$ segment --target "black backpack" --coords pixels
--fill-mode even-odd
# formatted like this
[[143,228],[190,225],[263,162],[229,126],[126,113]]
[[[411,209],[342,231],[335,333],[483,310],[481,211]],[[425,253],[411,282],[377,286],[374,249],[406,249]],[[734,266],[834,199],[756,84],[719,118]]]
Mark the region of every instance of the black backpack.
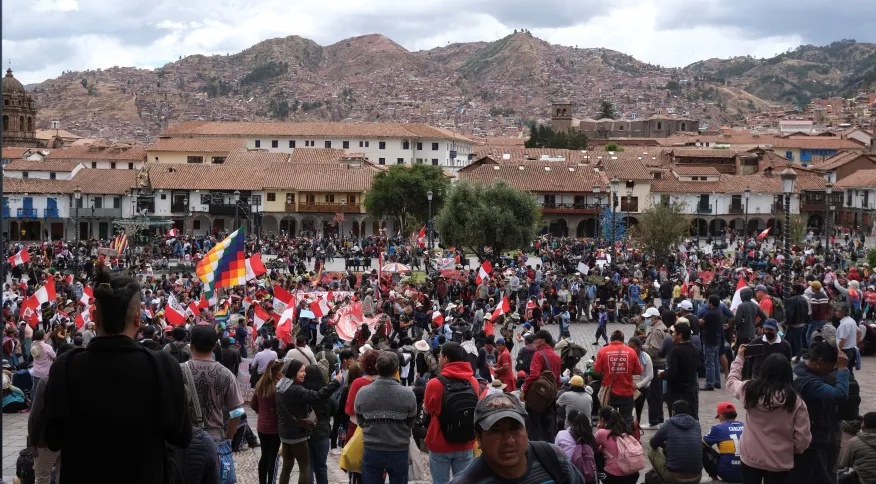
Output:
[[845,401],[837,406],[837,417],[841,420],[853,420],[859,417],[861,399],[860,394],[860,386],[851,373],[849,373],[848,397]]
[[530,369],[532,359],[534,355],[534,352],[522,351],[518,354],[517,363],[515,367],[515,371],[523,371],[528,374]]
[[16,475],[20,480],[22,484],[35,484],[35,476],[34,465],[35,453],[32,447],[28,447],[20,451],[19,455],[16,461]]
[[478,393],[472,386],[469,380],[451,379],[439,374],[438,379],[443,385],[442,407],[439,419],[442,433],[446,441],[450,443],[466,443],[475,440],[474,417],[475,408],[478,402]]
[[575,343],[570,343],[565,350],[563,357],[563,363],[566,368],[572,368],[576,367],[582,358],[587,354],[587,350],[581,346]]
[[170,345],[170,353],[178,363],[183,363],[189,361],[190,357],[183,349],[183,345],[172,342]]

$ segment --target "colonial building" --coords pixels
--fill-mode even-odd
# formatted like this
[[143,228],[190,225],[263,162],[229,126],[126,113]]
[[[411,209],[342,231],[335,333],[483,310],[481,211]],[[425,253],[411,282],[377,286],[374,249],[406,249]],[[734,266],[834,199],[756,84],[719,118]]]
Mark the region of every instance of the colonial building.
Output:
[[2,143],[4,147],[9,146],[36,148],[43,146],[35,135],[37,110],[34,100],[26,91],[23,85],[14,77],[10,67],[2,81],[2,96],[3,100],[2,119]]
[[551,126],[556,131],[567,132],[573,128],[584,133],[590,138],[664,138],[683,132],[695,133],[699,131],[699,121],[686,117],[672,117],[657,115],[645,119],[627,120],[616,120],[606,118],[595,120],[589,118],[579,119],[573,117],[573,104],[568,101],[560,101],[552,104],[551,111]]

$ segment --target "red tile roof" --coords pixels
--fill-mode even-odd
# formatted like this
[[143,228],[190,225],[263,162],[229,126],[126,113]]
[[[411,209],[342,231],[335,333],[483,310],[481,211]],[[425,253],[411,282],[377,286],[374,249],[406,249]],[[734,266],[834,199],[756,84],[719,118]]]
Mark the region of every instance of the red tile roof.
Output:
[[84,194],[103,194],[122,195],[128,192],[135,184],[137,172],[133,170],[80,169],[71,180],[57,180],[4,178],[4,190],[8,193],[72,194],[77,186]]
[[59,172],[71,172],[82,163],[78,161],[62,160],[53,160],[35,161],[19,159],[9,163],[3,167],[3,171],[36,171]]
[[835,188],[839,189],[852,188],[876,188],[876,169],[869,169],[865,170],[859,170],[851,175],[840,180],[835,184]]
[[240,137],[247,136],[326,137],[422,139],[451,139],[459,141],[473,143],[470,139],[448,130],[423,124],[330,122],[314,123],[252,122],[193,122],[180,123],[165,130],[163,135],[210,136],[221,136]]
[[90,161],[145,161],[146,155],[145,147],[141,146],[134,146],[126,150],[120,150],[111,148],[105,149],[92,149],[88,147],[78,147],[52,150],[45,159],[60,159]]
[[772,145],[775,149],[791,148],[808,149],[833,149],[840,150],[845,149],[856,150],[860,150],[864,148],[862,144],[852,140],[835,138],[817,137],[812,137],[804,138],[794,137],[792,138],[780,138],[775,140]]
[[461,179],[488,184],[501,180],[518,189],[533,192],[562,193],[591,193],[593,186],[599,184],[605,191],[608,180],[601,172],[596,172],[591,166],[579,166],[575,164],[554,162],[538,163],[531,162],[526,164],[517,165],[505,164],[484,164],[470,171],[461,171],[459,175]]
[[286,162],[290,161],[291,155],[288,153],[279,153],[263,151],[243,151],[239,152],[230,152],[224,163],[226,165],[237,163],[250,164],[254,163],[279,162]]
[[[667,177],[652,182],[651,187],[652,193],[679,193],[683,194],[710,193],[743,193],[747,188],[756,193],[769,193],[778,194],[782,193],[782,186],[780,178],[777,173],[772,176],[766,176],[762,174],[746,175],[742,176],[721,174],[719,181],[681,181],[674,177]],[[808,172],[797,171],[798,176],[795,185],[795,194],[807,190],[823,190],[826,182],[822,176]]]
[[246,141],[239,138],[187,138],[183,137],[175,138],[166,138],[160,137],[151,145],[145,148],[147,152],[189,152],[208,153],[229,152],[240,151],[244,149]]
[[731,159],[736,157],[738,153],[734,150],[705,148],[703,149],[673,149],[671,153],[675,158],[700,158],[723,159]]
[[2,147],[2,159],[19,159],[23,157],[25,153],[32,151],[36,151],[36,148],[18,147]]
[[713,176],[720,175],[720,172],[715,167],[711,166],[676,165],[674,165],[670,168],[678,175],[685,176],[691,176],[702,175]]
[[826,171],[834,170],[843,166],[860,158],[864,158],[873,163],[876,164],[876,155],[867,155],[857,152],[841,152],[829,158],[822,163],[817,164],[812,167],[815,169]]

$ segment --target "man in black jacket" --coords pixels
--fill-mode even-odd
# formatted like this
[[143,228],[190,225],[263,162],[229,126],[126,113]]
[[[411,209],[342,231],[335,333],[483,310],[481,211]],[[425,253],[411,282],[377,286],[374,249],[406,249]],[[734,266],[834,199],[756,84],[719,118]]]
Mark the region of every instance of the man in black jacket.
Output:
[[810,321],[810,307],[808,302],[803,295],[804,289],[802,285],[794,285],[793,288],[794,295],[785,303],[786,317],[786,321],[788,329],[785,335],[785,340],[789,342],[792,350],[792,354],[795,358],[794,363],[799,363],[801,359],[803,350],[803,336],[807,326]]
[[761,366],[767,357],[774,353],[778,353],[783,354],[790,362],[791,358],[791,346],[788,341],[781,338],[778,334],[778,323],[775,319],[767,318],[763,325],[763,334],[762,338],[752,341],[749,346],[764,345],[764,353],[751,357],[752,375],[753,379],[757,377]]
[[667,382],[667,391],[665,395],[665,400],[671,412],[675,401],[682,400],[688,402],[692,408],[691,415],[698,419],[698,379],[697,370],[699,363],[699,352],[691,343],[691,331],[689,323],[679,322],[670,329],[674,344],[667,356],[666,363],[667,369],[658,373],[658,377]]

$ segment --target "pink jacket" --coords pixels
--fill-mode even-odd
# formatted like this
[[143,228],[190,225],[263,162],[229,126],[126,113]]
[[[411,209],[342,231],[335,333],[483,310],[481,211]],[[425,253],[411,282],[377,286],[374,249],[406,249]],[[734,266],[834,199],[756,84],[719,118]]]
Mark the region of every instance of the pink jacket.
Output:
[[[794,466],[794,455],[803,453],[810,445],[811,437],[808,410],[802,398],[798,396],[794,410],[789,413],[782,408],[767,410],[761,407],[746,409],[745,429],[740,440],[739,451],[742,462],[749,466],[764,470],[778,472],[791,470]],[[740,379],[745,358],[737,357],[732,364],[727,383],[728,390],[737,399],[744,402],[744,388],[747,383]],[[777,401],[782,402],[781,398],[777,397]]]

